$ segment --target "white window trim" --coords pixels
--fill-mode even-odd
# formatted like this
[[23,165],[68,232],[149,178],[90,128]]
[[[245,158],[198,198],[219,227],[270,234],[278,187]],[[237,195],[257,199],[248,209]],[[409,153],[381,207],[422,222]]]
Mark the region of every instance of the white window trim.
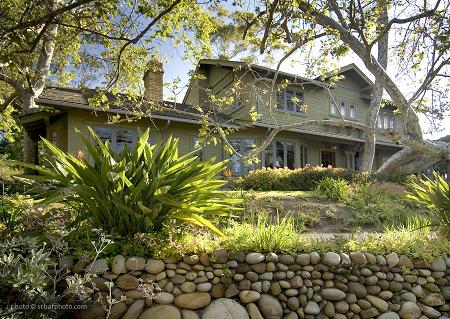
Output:
[[[286,143],[290,143],[293,144],[294,148],[294,169],[296,165],[297,147],[296,142],[291,140],[273,140],[270,145],[270,147],[272,150],[272,154],[273,158],[276,153],[276,142]],[[287,169],[287,147],[283,147],[283,167]],[[266,166],[265,165],[265,159],[266,161],[265,154],[265,149],[262,153],[262,163],[263,167],[268,167]]]
[[[230,144],[232,140],[233,141],[239,141],[240,152],[242,152],[244,149],[244,140],[248,140],[252,141],[253,144],[251,145],[256,145],[256,142],[254,138],[234,138],[230,140]],[[250,165],[251,164],[247,164],[241,159],[243,158],[239,158],[239,165],[240,163],[239,169],[239,173],[234,172],[234,174],[236,174],[241,175],[246,174],[244,169],[246,165]],[[231,156],[234,154],[230,154],[230,158],[231,160]],[[246,154],[241,154],[244,155]],[[249,171],[251,170],[250,168]]]
[[[303,115],[306,113],[302,108],[304,105],[304,91],[300,90],[292,89],[285,89],[282,91],[277,92],[276,108],[278,111],[292,113],[292,114]],[[297,97],[300,101],[298,104],[298,106],[301,111],[297,111],[296,108],[297,108],[294,104],[294,110],[291,111],[287,109],[287,91],[291,91],[294,92],[296,99]],[[283,108],[279,108],[278,99],[278,94],[282,94],[281,93],[283,94],[283,98],[282,100],[283,104]],[[301,98],[298,97],[297,94],[301,94]]]
[[[134,147],[136,144],[138,139],[138,135],[137,128],[132,127],[120,126],[119,127],[106,125],[99,125],[95,124],[91,126],[95,132],[96,128],[106,128],[111,129],[111,140],[110,144],[113,149],[114,149],[117,144],[117,131],[120,130],[129,130],[133,131],[132,138],[132,142],[131,147]],[[148,141],[150,145],[151,143],[151,138],[149,135],[149,139]]]
[[[336,100],[330,99],[329,114],[330,116],[337,117],[342,117],[346,119],[356,120],[357,114],[357,106],[355,103],[343,100]],[[344,114],[342,114],[341,105],[342,101],[345,104],[344,109]],[[353,107],[354,112],[353,116],[351,116],[350,111],[352,105]]]

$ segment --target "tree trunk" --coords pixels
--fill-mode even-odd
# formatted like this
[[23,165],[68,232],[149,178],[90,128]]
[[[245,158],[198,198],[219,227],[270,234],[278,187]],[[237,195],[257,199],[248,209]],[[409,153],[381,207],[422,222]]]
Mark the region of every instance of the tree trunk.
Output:
[[[380,81],[376,80],[375,83],[368,114],[367,115],[367,125],[375,129],[376,128],[378,116],[384,90]],[[365,138],[364,150],[361,167],[361,171],[371,171],[373,168],[373,164],[376,148],[376,133],[366,133]],[[382,37],[381,37],[378,43],[378,59],[381,66],[385,69],[387,68],[388,58],[388,32]],[[378,5],[382,7],[383,13],[379,18],[380,28],[386,25],[388,20],[387,9],[387,5],[385,0],[379,0]]]

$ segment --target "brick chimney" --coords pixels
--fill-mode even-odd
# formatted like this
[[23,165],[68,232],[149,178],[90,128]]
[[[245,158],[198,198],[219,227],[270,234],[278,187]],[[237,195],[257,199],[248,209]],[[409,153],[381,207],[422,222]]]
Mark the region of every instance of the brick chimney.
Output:
[[161,102],[163,99],[163,76],[164,72],[163,65],[159,60],[153,59],[148,62],[147,66],[147,70],[144,74],[143,78],[144,84],[144,96],[147,100],[157,102]]

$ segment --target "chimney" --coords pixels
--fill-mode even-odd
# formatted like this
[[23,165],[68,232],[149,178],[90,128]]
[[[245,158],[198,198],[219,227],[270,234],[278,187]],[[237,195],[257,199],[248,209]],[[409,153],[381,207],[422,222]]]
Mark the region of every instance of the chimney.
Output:
[[148,62],[147,66],[147,70],[144,74],[143,81],[144,79],[144,90],[145,88],[144,95],[145,99],[155,102],[161,102],[163,99],[163,76],[164,72],[163,68],[163,64],[159,61],[155,59],[153,59]]

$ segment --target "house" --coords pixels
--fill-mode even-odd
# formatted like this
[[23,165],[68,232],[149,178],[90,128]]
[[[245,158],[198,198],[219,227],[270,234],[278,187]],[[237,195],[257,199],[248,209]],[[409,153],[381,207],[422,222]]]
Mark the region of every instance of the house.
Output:
[[[196,148],[198,131],[201,126],[197,106],[214,115],[216,120],[233,131],[227,139],[237,152],[244,154],[264,141],[273,127],[291,125],[289,129],[279,133],[262,153],[258,163],[245,163],[238,156],[230,155],[223,143],[209,144],[199,150],[199,156],[204,159],[215,156],[218,161],[229,158],[233,174],[243,174],[260,166],[294,168],[303,167],[308,164],[359,169],[364,139],[363,132],[349,127],[334,127],[319,124],[304,126],[296,126],[303,121],[346,118],[351,121],[365,123],[373,84],[362,71],[352,64],[338,70],[343,79],[333,85],[319,79],[310,79],[256,65],[249,65],[242,62],[206,59],[199,62],[182,103],[165,102],[168,110],[154,112],[133,122],[107,123],[109,117],[116,114],[131,115],[136,111],[131,107],[115,107],[114,102],[108,110],[94,109],[88,105],[88,99],[95,93],[91,90],[51,87],[46,89],[37,102],[40,106],[38,110],[22,117],[21,121],[27,133],[37,141],[42,135],[63,150],[76,154],[84,147],[75,133],[76,128],[87,135],[87,126],[93,127],[102,139],[108,140],[117,151],[136,142],[138,128],[150,128],[150,143],[160,143],[169,135],[180,138],[179,151],[185,153]],[[145,98],[154,101],[162,101],[163,69],[157,64],[144,74]],[[380,135],[377,139],[374,169],[378,167],[390,156],[401,148]],[[381,130],[401,127],[401,119],[395,115],[393,107],[388,105],[380,111],[377,127]],[[109,96],[110,100],[114,101],[114,96]]]

